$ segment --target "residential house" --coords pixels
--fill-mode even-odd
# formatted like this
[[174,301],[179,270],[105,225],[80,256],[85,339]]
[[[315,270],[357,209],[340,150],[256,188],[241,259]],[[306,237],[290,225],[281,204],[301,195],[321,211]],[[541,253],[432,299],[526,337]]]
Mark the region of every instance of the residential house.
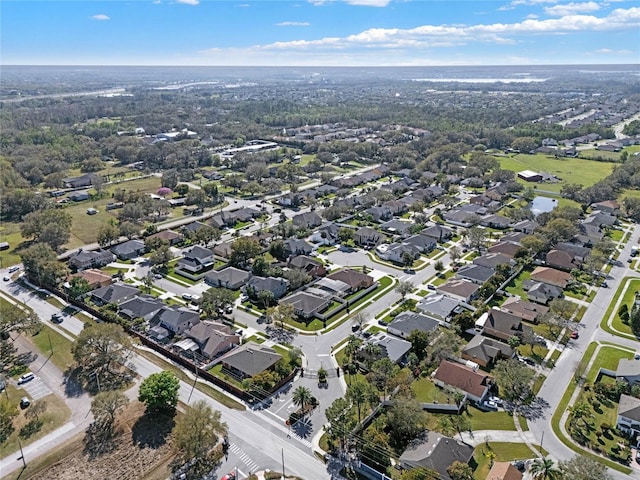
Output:
[[412,332],[416,330],[427,333],[431,332],[437,329],[440,324],[440,321],[423,314],[409,311],[405,311],[397,315],[387,328],[387,332],[402,338],[407,338]]
[[197,245],[184,253],[184,257],[179,260],[178,259],[177,268],[193,273],[197,273],[214,265],[214,252],[207,248]]
[[515,296],[511,296],[506,299],[500,309],[506,312],[516,316],[528,322],[537,323],[540,316],[541,316],[548,312],[548,307],[524,300]]
[[523,480],[523,474],[510,462],[494,462],[485,480]]
[[232,242],[228,241],[229,242],[223,242],[219,244],[215,245],[213,249],[214,255],[227,259],[231,257],[232,249]]
[[144,254],[145,250],[145,245],[143,241],[133,239],[135,240],[130,240],[115,246],[111,248],[112,253],[116,255],[118,259],[125,260],[130,260],[134,258],[138,257]]
[[623,381],[632,386],[640,384],[640,361],[633,359],[620,359],[616,371],[616,381]]
[[530,280],[534,282],[539,282],[556,287],[560,289],[564,289],[571,282],[572,278],[570,274],[550,267],[538,266],[533,271],[530,276]]
[[443,243],[450,240],[453,236],[453,230],[438,224],[434,224],[425,228],[420,232],[421,234],[435,239],[438,243]]
[[514,242],[508,241],[500,241],[490,246],[487,250],[492,253],[501,253],[510,257],[510,258],[514,258],[519,251],[523,248],[520,244]]
[[278,277],[268,277],[252,276],[247,282],[244,288],[245,292],[250,296],[257,298],[257,297],[261,291],[266,290],[273,292],[274,299],[280,299],[286,294],[289,284],[289,283],[286,279]]
[[486,335],[507,341],[512,337],[516,336],[520,338],[529,337],[533,334],[532,328],[524,323],[520,318],[516,316],[493,307],[488,312],[481,316],[476,325],[482,327],[483,333]]
[[113,284],[93,290],[90,295],[92,301],[99,306],[110,304],[120,304],[138,295],[140,292],[139,288],[123,283],[113,283]]
[[504,265],[510,271],[513,266],[515,262],[512,258],[507,255],[500,253],[494,253],[488,252],[475,258],[472,263],[476,265],[491,269],[496,271],[500,265]]
[[551,249],[545,256],[545,264],[551,267],[569,272],[574,269],[579,268],[582,262],[575,257],[574,257],[569,253],[565,251],[555,249]]
[[285,303],[293,305],[294,313],[298,316],[304,319],[309,319],[313,317],[331,304],[331,297],[326,295],[325,296],[317,295],[308,291],[297,292],[281,300],[281,303]]
[[118,311],[118,314],[129,320],[133,320],[137,318],[141,318],[148,321],[161,309],[166,306],[162,301],[149,295],[139,295],[120,304]]
[[466,310],[471,311],[475,310],[472,306],[453,298],[443,294],[434,293],[426,296],[417,304],[417,309],[421,311],[426,315],[437,320],[441,323],[446,325],[451,321],[454,316]]
[[322,225],[323,221],[321,217],[316,213],[312,211],[295,215],[292,219],[292,224],[300,228],[311,229]]
[[196,232],[202,228],[208,226],[207,224],[201,222],[195,221],[181,227],[182,232],[187,236],[193,235]]
[[93,177],[97,175],[94,173],[88,173],[77,177],[74,177],[63,179],[63,183],[66,188],[79,188],[92,186]]
[[266,346],[257,344],[253,342],[248,342],[224,354],[219,360],[225,369],[241,379],[250,378],[264,371],[272,368],[282,357],[273,349]]
[[232,266],[230,266],[220,270],[213,270],[205,274],[204,281],[209,285],[213,287],[221,287],[233,290],[238,290],[248,281],[252,273]]
[[616,428],[625,433],[635,440],[640,434],[640,399],[634,397],[623,393],[620,397],[617,413]]
[[178,244],[184,240],[184,236],[180,233],[176,232],[172,230],[163,230],[158,232],[147,237],[147,240],[153,240],[158,239],[167,242],[170,246],[174,246]]
[[469,360],[485,368],[490,367],[498,360],[512,358],[516,352],[507,344],[481,335],[475,335],[462,350],[461,355],[461,359]]
[[323,225],[317,228],[312,234],[309,238],[310,242],[322,245],[333,245],[337,242],[338,238],[338,234],[339,228],[335,223],[331,222]]
[[448,360],[443,360],[432,375],[432,379],[436,385],[449,390],[457,391],[466,395],[469,400],[481,403],[487,395],[492,384],[492,377],[483,372],[465,365]]
[[512,223],[511,219],[497,214],[492,214],[483,218],[480,224],[488,228],[499,229],[505,229],[510,227]]
[[463,266],[456,272],[455,277],[460,279],[467,280],[478,285],[482,285],[489,280],[495,275],[495,271],[491,268],[486,267],[472,263]]
[[521,232],[515,231],[511,231],[506,233],[500,238],[500,241],[508,242],[517,244],[521,246],[521,240],[528,235],[528,234]]
[[416,248],[419,252],[423,254],[427,254],[436,248],[437,244],[436,240],[432,237],[420,233],[420,234],[413,235],[403,240],[403,243],[410,245]]
[[77,192],[72,192],[68,194],[68,199],[74,202],[78,202],[88,200],[90,197],[88,191],[75,191]]
[[620,207],[617,201],[613,200],[608,200],[604,201],[591,204],[591,208],[611,215],[617,216],[621,214]]
[[398,235],[403,236],[408,233],[413,223],[411,222],[399,219],[392,219],[380,225],[380,228],[386,232],[392,235]]
[[209,359],[213,359],[239,345],[241,337],[232,332],[228,326],[215,322],[200,322],[184,332],[186,337],[191,339],[197,344],[200,354]]
[[538,223],[533,220],[523,220],[518,222],[512,226],[513,230],[527,234],[532,234],[538,226]]
[[69,267],[76,270],[84,270],[90,268],[100,268],[116,260],[115,255],[108,250],[86,251],[81,249],[76,253],[69,257]]
[[340,280],[325,278],[321,278],[307,288],[307,291],[324,297],[329,296],[344,297],[351,289],[350,285]]
[[562,291],[560,288],[540,282],[526,283],[525,281],[524,287],[527,291],[527,299],[544,305],[556,298],[560,298],[563,296]]
[[313,246],[306,242],[305,240],[293,238],[290,238],[284,241],[284,251],[286,252],[287,256],[308,255],[313,251]]
[[435,431],[426,431],[419,437],[411,441],[399,458],[400,466],[405,469],[410,470],[415,468],[438,472],[439,478],[448,479],[450,478],[447,470],[453,463],[458,462],[465,464],[469,463],[473,457],[473,447],[441,434]]
[[153,315],[153,316],[150,320],[150,325],[163,327],[173,334],[176,335],[182,335],[184,332],[200,322],[199,314],[191,309],[184,307],[165,306]]
[[583,226],[588,226],[602,230],[606,227],[610,227],[620,222],[614,215],[599,211],[593,211],[589,216],[582,221]]
[[450,279],[445,283],[435,288],[437,292],[448,296],[452,298],[468,304],[476,298],[479,290],[480,286],[474,283],[461,279]]
[[354,242],[359,245],[365,247],[374,247],[384,242],[385,236],[379,232],[371,228],[367,227],[360,227],[354,234]]
[[378,245],[375,250],[378,257],[384,260],[401,264],[405,264],[405,256],[410,255],[413,260],[417,259],[420,255],[420,251],[414,246],[403,242],[401,243],[397,242],[389,245],[385,244]]
[[328,272],[323,263],[312,257],[304,255],[296,255],[298,256],[291,257],[288,262],[288,266],[294,268],[298,268],[306,272],[314,278],[322,277]]
[[104,287],[110,285],[113,281],[111,275],[105,273],[100,270],[96,269],[88,269],[74,274],[69,276],[69,282],[73,278],[82,278],[87,282],[90,289],[93,290],[100,287]]
[[393,213],[389,207],[383,206],[374,206],[362,211],[362,216],[370,216],[373,221],[378,223],[382,222],[387,221],[393,217]]
[[363,289],[371,287],[374,283],[374,278],[364,273],[352,269],[346,268],[333,273],[327,276],[326,278],[342,281],[350,286],[350,293]]
[[[388,334],[382,331],[378,331],[369,338],[365,340],[358,351],[359,358],[366,358],[376,360],[383,358],[388,358],[395,363],[400,363],[404,361],[411,348],[411,343],[407,341]],[[366,345],[375,345],[379,347],[374,353]]]

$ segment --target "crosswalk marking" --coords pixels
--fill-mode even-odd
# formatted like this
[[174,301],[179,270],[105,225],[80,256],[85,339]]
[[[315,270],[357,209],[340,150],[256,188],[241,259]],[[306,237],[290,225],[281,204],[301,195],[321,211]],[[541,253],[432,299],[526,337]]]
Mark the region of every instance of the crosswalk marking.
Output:
[[[284,426],[284,421],[274,413],[268,410],[251,410],[252,413],[259,415],[264,419],[282,431],[299,441],[304,445],[309,448],[313,448],[312,443],[304,438],[298,435],[295,431],[288,428]],[[269,415],[270,415],[282,421],[281,422],[277,422],[272,419]]]
[[249,471],[255,472],[259,470],[259,465],[250,458],[245,452],[240,449],[240,447],[233,443],[231,443],[229,449],[248,467]]

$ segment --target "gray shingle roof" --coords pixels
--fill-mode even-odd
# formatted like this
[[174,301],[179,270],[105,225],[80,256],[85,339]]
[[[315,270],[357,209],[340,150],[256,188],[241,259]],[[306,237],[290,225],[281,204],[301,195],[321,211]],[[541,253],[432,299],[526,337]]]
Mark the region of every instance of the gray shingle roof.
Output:
[[241,346],[232,350],[220,358],[220,361],[241,372],[248,376],[253,376],[271,367],[282,357],[274,350],[265,346],[256,344],[251,341]]

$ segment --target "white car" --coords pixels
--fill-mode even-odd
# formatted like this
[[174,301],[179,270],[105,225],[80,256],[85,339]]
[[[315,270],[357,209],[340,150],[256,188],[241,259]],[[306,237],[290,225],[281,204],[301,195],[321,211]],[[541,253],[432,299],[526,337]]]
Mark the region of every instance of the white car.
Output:
[[185,293],[184,293],[180,296],[182,296],[182,299],[190,301],[193,298],[191,294]]

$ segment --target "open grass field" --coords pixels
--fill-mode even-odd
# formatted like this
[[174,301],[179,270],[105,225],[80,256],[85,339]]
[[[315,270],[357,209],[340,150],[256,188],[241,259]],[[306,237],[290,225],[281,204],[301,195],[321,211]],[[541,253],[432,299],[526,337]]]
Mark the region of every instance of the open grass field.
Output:
[[19,224],[8,222],[0,222],[0,242],[8,242],[10,246],[8,250],[0,251],[0,268],[5,268],[20,263],[19,251],[23,245],[23,237],[21,236]]
[[[534,458],[535,454],[530,450],[526,444],[522,443],[488,442],[477,446],[474,451],[474,458],[477,464],[477,467],[474,472],[474,480],[485,480],[490,470],[490,451],[495,455],[494,461],[501,462]],[[546,451],[542,450],[543,454],[546,455]]]
[[[37,348],[42,356],[47,357],[51,355],[50,359],[58,368],[64,372],[75,364],[71,350],[73,343],[48,326],[44,325],[42,330],[37,334],[29,338]],[[53,354],[50,353],[53,347]]]
[[559,191],[562,182],[576,183],[581,184],[586,187],[592,185],[610,174],[614,165],[613,163],[595,161],[578,158],[557,158],[541,154],[534,155],[524,154],[517,154],[517,155],[506,157],[498,157],[502,168],[516,172],[526,169],[543,172],[555,175],[562,181],[557,184],[543,184],[538,186],[540,190]]

